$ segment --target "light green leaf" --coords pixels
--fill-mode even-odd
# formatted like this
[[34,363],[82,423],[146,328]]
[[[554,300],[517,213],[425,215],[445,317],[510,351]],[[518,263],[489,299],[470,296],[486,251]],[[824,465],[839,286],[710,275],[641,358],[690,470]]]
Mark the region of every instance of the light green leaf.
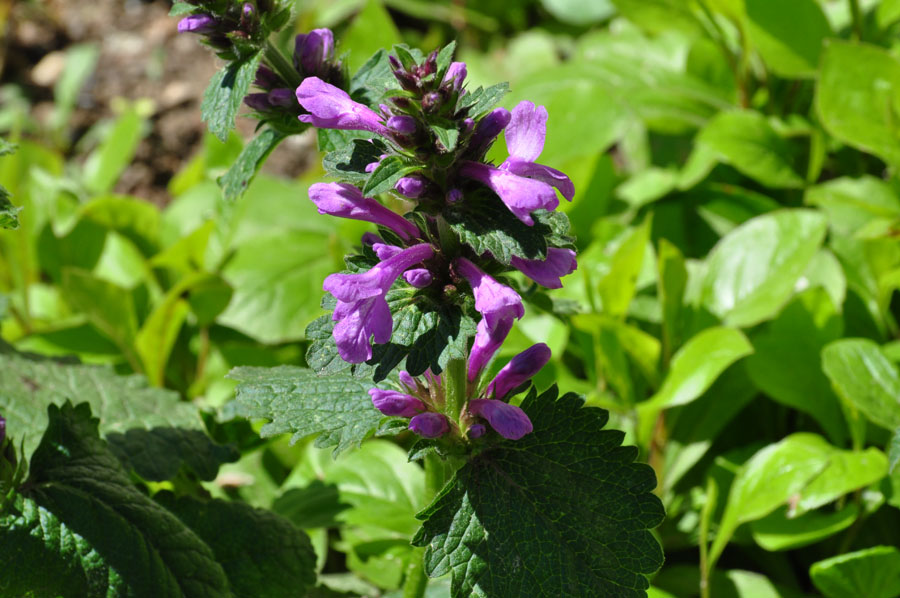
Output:
[[662,237],[659,243],[657,255],[657,292],[661,306],[663,325],[663,344],[664,358],[667,363],[672,353],[680,346],[683,322],[684,298],[687,282],[687,272],[684,258],[679,249]]
[[885,29],[900,19],[900,0],[882,0],[878,5],[876,12],[876,20],[880,28]]
[[692,9],[691,3],[685,0],[612,0],[622,16],[651,33],[660,33],[667,32],[673,29],[691,34],[703,34],[703,26]]
[[555,387],[538,397],[535,390],[521,404],[534,426],[534,431],[518,441],[503,442],[484,450],[464,465],[419,517],[424,523],[412,543],[426,547],[425,567],[431,577],[452,573],[451,597],[458,598],[479,595],[590,598],[613,595],[625,598],[643,598],[650,583],[645,579],[663,564],[660,546],[649,531],[664,518],[661,503],[651,492],[656,483],[652,472],[646,465],[633,463],[637,449],[620,447],[622,432],[602,429],[609,417],[604,410],[583,407],[583,401],[571,393],[558,398]]
[[640,405],[641,409],[649,412],[687,404],[701,396],[727,367],[753,352],[753,348],[745,335],[738,330],[722,327],[715,327],[700,332],[685,343],[683,347],[673,356],[670,369],[659,392],[646,402]]
[[18,214],[23,208],[14,206],[10,200],[10,195],[4,187],[0,186],[0,229],[9,229],[16,230],[19,226]]
[[403,40],[390,15],[380,0],[367,0],[361,10],[344,33],[341,39],[341,50],[351,52],[347,62],[350,71],[354,72],[367,62],[374,53],[384,48],[389,48]]
[[708,148],[717,155],[719,160],[732,166],[742,173],[766,186],[777,188],[793,188],[803,186],[804,180],[794,169],[794,150],[786,140],[779,136],[762,114],[757,111],[744,111],[722,112],[711,120],[698,135],[696,142]]
[[177,498],[169,492],[156,495],[155,499],[175,515],[210,547],[225,571],[235,598],[280,598],[293,595],[302,596],[315,582],[315,556],[308,536],[279,515],[238,502],[219,500],[200,500],[189,496]]
[[136,335],[134,345],[143,365],[143,371],[153,386],[163,386],[166,365],[180,330],[189,311],[189,304],[177,294],[169,293],[159,305],[153,310]]
[[145,122],[136,108],[132,106],[125,110],[123,114],[117,118],[99,146],[86,160],[83,171],[85,187],[92,193],[98,194],[110,192],[126,167],[130,164],[139,143],[145,132]]
[[838,139],[856,148],[876,155],[895,167],[900,164],[900,145],[896,142],[900,134],[900,120],[896,117],[900,106],[900,61],[882,48],[856,42],[833,41],[826,45],[822,60],[816,94],[816,108],[824,128]]
[[892,430],[900,426],[900,374],[896,365],[887,359],[877,344],[867,339],[841,339],[826,346],[822,352],[822,366],[838,395],[854,408],[859,410],[874,424]]
[[239,381],[235,396],[237,414],[252,420],[265,419],[269,422],[260,429],[262,438],[290,432],[292,443],[312,434],[319,434],[315,445],[319,447],[335,446],[335,454],[357,445],[373,433],[382,417],[374,407],[368,392],[373,384],[345,374],[318,376],[311,370],[292,366],[281,366],[274,368],[241,367],[230,371],[229,378]]
[[806,189],[805,203],[823,208],[828,216],[831,229],[840,234],[850,236],[878,222],[888,225],[900,218],[900,199],[889,184],[870,175],[857,178],[843,177]]
[[580,26],[585,26],[601,22],[615,14],[616,10],[611,0],[540,0],[543,6],[551,15],[565,23]]
[[638,276],[641,272],[648,246],[652,219],[648,217],[628,235],[613,254],[608,274],[598,283],[597,292],[601,299],[603,312],[615,317],[620,317],[625,315],[636,291]]
[[900,552],[895,547],[883,546],[875,547],[833,557],[813,564],[810,570],[810,576],[815,586],[828,598],[895,598],[900,592]]
[[227,140],[229,132],[234,126],[234,120],[255,76],[262,57],[262,52],[260,51],[249,57],[231,62],[216,73],[211,80],[204,94],[201,110],[203,120],[207,122],[210,131],[223,142]]
[[896,467],[900,461],[900,428],[897,428],[892,435],[888,449],[889,465],[889,473],[893,474]]
[[835,512],[811,511],[795,517],[788,517],[786,508],[779,509],[765,517],[752,523],[751,528],[754,541],[765,550],[774,552],[802,547],[822,540],[848,528],[858,517],[859,507],[852,503]]
[[726,324],[741,327],[751,326],[775,316],[793,293],[795,285],[820,246],[826,231],[826,220],[819,212],[795,209],[779,211],[753,218],[724,237],[708,255],[706,274],[702,284],[701,301],[712,313],[722,318]]
[[783,77],[792,78],[804,77],[809,78],[814,76],[818,67],[823,41],[832,34],[828,20],[816,0],[795,0],[785,3],[774,0],[745,0],[747,21],[747,30],[751,42],[760,53],[767,66],[775,73]]

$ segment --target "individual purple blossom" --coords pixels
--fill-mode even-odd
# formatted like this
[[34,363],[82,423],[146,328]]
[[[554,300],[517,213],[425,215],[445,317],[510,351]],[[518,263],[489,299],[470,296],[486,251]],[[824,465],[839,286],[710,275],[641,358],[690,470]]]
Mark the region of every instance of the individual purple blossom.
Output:
[[559,204],[554,187],[569,201],[574,197],[574,186],[565,174],[557,170],[534,162],[542,151],[546,136],[547,109],[524,100],[515,107],[506,126],[507,147],[510,155],[498,168],[482,163],[470,161],[463,163],[459,174],[479,181],[493,190],[516,217],[531,227],[534,223],[530,213],[537,209],[554,210]]
[[364,130],[386,136],[390,133],[383,123],[380,115],[369,108],[351,99],[346,92],[316,77],[307,77],[295,91],[299,104],[310,113],[298,116],[301,121],[322,128],[348,130]]
[[463,195],[462,191],[457,188],[453,188],[448,191],[446,198],[447,203],[455,203],[462,199]]
[[449,431],[449,425],[445,416],[441,414],[433,412],[427,412],[416,415],[410,420],[409,429],[421,436],[427,438],[436,438],[441,436]]
[[190,33],[205,34],[214,32],[216,30],[218,23],[217,19],[207,14],[198,14],[188,16],[180,20],[177,27],[179,33],[189,32]]
[[541,370],[551,357],[551,350],[545,343],[538,343],[515,356],[507,365],[503,367],[487,388],[486,396],[502,399],[512,390],[530,379]]
[[443,83],[450,83],[452,87],[456,92],[460,91],[467,75],[467,71],[466,64],[462,62],[452,62],[444,76]]
[[295,37],[295,47],[293,57],[294,66],[300,71],[307,75],[317,74],[321,72],[322,64],[333,59],[334,45],[333,33],[328,28],[319,28],[304,34],[300,34]]
[[420,197],[423,193],[427,186],[427,182],[423,177],[415,175],[401,177],[395,185],[395,190],[405,197],[412,199]]
[[6,421],[4,417],[0,414],[0,447],[2,447],[6,434]]
[[372,245],[373,250],[378,258],[383,261],[403,251],[401,247],[385,244],[387,243],[379,242]]
[[379,166],[381,162],[388,154],[381,154],[375,162],[370,163],[365,166],[365,172],[370,173],[374,171]]
[[476,423],[469,427],[467,433],[468,438],[472,439],[476,439],[481,437],[485,434],[487,430],[485,426],[481,424]]
[[289,108],[298,106],[293,92],[288,88],[275,88],[268,93],[268,101],[272,106],[276,106]]
[[361,240],[361,244],[369,246],[373,246],[376,244],[382,244],[384,243],[383,239],[376,234],[368,231],[362,235]]
[[394,390],[385,390],[373,388],[368,391],[372,399],[374,407],[386,416],[412,417],[427,410],[426,407],[422,401],[410,395]]
[[266,90],[271,90],[277,87],[281,84],[281,80],[279,76],[274,73],[271,69],[264,65],[260,65],[257,70],[254,82],[254,85]]
[[493,429],[503,437],[512,440],[518,440],[533,431],[533,426],[529,418],[522,409],[499,400],[483,399],[476,399],[468,402],[468,409],[471,414],[479,416],[487,420]]
[[475,307],[483,316],[476,328],[476,335],[473,347],[469,357],[468,372],[468,380],[474,381],[492,357],[508,334],[515,319],[522,319],[524,312],[521,297],[511,288],[498,282],[465,258],[458,258],[455,263],[458,272],[467,279],[471,286],[475,297]]
[[379,203],[375,199],[364,197],[358,188],[348,183],[316,183],[309,187],[309,198],[317,206],[319,214],[326,214],[346,218],[370,222],[390,228],[405,240],[419,235],[419,230],[414,224]]
[[506,108],[496,108],[479,120],[474,130],[470,145],[480,151],[487,148],[508,124],[511,118],[511,114]]
[[268,111],[273,107],[269,100],[269,94],[265,92],[259,92],[257,93],[251,93],[244,97],[244,103],[252,109],[259,112],[264,112]]
[[410,247],[379,263],[367,272],[359,274],[332,274],[325,279],[323,288],[339,300],[331,317],[336,323],[333,333],[339,354],[343,360],[352,363],[362,363],[372,357],[371,339],[380,344],[389,342],[392,331],[392,319],[385,295],[396,279],[406,270],[416,264],[433,256],[434,252],[430,245],[424,243]]
[[546,260],[528,260],[513,256],[510,263],[524,274],[542,286],[553,289],[562,288],[561,278],[573,272],[578,267],[575,250],[560,248],[548,248]]
[[416,288],[424,288],[430,285],[433,281],[433,275],[428,269],[422,268],[416,268],[404,272],[403,277],[409,284]]
[[400,115],[396,116],[392,116],[386,120],[386,127],[398,135],[407,136],[412,135],[416,130],[417,126],[416,121],[413,117],[406,115]]
[[406,371],[405,370],[401,370],[398,375],[399,380],[403,386],[405,386],[410,392],[414,391],[418,389],[418,384],[415,378]]

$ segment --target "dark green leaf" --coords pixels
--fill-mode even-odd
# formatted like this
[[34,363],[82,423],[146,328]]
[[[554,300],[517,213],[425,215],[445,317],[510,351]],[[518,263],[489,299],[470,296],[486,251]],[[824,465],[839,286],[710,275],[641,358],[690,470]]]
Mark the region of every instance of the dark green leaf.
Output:
[[417,170],[418,166],[412,166],[407,164],[398,156],[387,156],[382,160],[368,178],[362,190],[363,195],[370,197],[391,190],[400,178]]
[[355,100],[368,105],[375,105],[383,96],[387,89],[397,89],[399,85],[391,70],[387,52],[380,48],[362,66],[351,79],[349,93]]
[[319,376],[311,370],[292,366],[281,366],[274,368],[241,367],[231,371],[228,377],[239,381],[235,397],[237,414],[250,419],[264,419],[270,421],[259,430],[262,438],[290,432],[292,443],[310,435],[317,434],[316,447],[336,446],[335,454],[359,444],[373,433],[382,417],[372,404],[368,391],[372,384],[345,374]]
[[3,352],[0,348],[0,411],[7,420],[7,434],[16,439],[25,439],[25,454],[30,454],[47,425],[47,406],[53,404],[60,405],[70,399],[88,402],[101,421],[101,431],[104,435],[123,433],[134,428],[183,428],[189,430],[203,430],[203,424],[195,407],[180,400],[176,392],[150,387],[142,376],[117,376],[109,367],[67,364]]
[[190,497],[176,498],[170,492],[155,496],[156,500],[172,512],[211,547],[216,559],[226,572],[235,598],[281,598],[287,596],[302,596],[315,582],[315,555],[307,535],[281,516],[243,503],[218,500],[205,501]]
[[234,127],[234,120],[255,76],[262,57],[261,51],[244,59],[233,62],[218,71],[213,77],[205,92],[201,107],[202,117],[207,123],[210,131],[223,142],[227,139],[229,131]]
[[459,132],[455,124],[451,121],[442,119],[439,121],[433,118],[429,126],[432,131],[435,135],[439,144],[439,148],[446,152],[452,152],[456,147],[459,135]]
[[649,530],[661,522],[664,515],[661,503],[652,492],[657,480],[647,465],[633,463],[638,451],[632,447],[621,447],[623,432],[601,429],[608,421],[607,411],[583,407],[583,401],[572,393],[558,398],[555,387],[538,397],[534,390],[521,405],[534,424],[534,431],[519,441],[501,443],[478,454],[463,466],[430,506],[418,515],[424,524],[412,543],[426,547],[425,563],[428,574],[435,577],[452,572],[452,597],[484,596],[546,598],[611,596],[642,598],[650,584],[646,577],[662,566],[662,550]]
[[461,201],[447,206],[444,210],[444,216],[454,232],[478,255],[488,251],[503,264],[508,264],[513,256],[529,259],[545,259],[548,242],[554,246],[566,246],[572,241],[568,236],[569,222],[565,214],[557,211],[550,212],[539,210],[533,213],[535,224],[529,227],[516,218],[494,193],[479,191],[466,194]]
[[438,80],[442,80],[453,59],[454,53],[457,45],[455,40],[451,40],[451,42],[444,46],[439,52],[436,60],[437,66],[437,71],[436,75]]
[[323,159],[323,166],[326,172],[330,175],[355,184],[363,183],[369,179],[370,175],[365,169],[368,165],[379,161],[380,156],[384,153],[383,147],[378,144],[372,143],[367,140],[351,139],[345,143],[329,153]]
[[[83,403],[75,407],[68,402],[60,408],[53,404],[48,408],[49,424],[43,438],[30,463],[27,496],[56,517],[68,528],[86,540],[131,589],[126,595],[154,597],[164,596],[210,598],[231,596],[225,574],[207,545],[174,516],[137,489],[98,435],[97,420],[91,418],[89,405]],[[44,548],[51,555],[62,547],[50,539]],[[33,576],[42,574],[36,566],[42,559],[32,562],[27,568]],[[4,550],[0,560],[10,553]],[[4,570],[9,570],[9,564],[3,563]]]
[[467,109],[469,116],[474,118],[492,108],[509,92],[509,84],[504,82],[490,86],[486,89],[479,88],[472,92],[465,94],[460,100],[457,105],[458,110]]
[[900,592],[900,552],[895,547],[877,546],[816,562],[810,569],[810,577],[817,588],[828,598],[895,598]]
[[240,456],[239,452],[232,446],[224,446],[213,443],[209,437],[201,431],[176,428],[159,427],[148,430],[135,428],[123,433],[110,433],[106,435],[110,449],[118,458],[126,470],[134,470],[142,479],[150,481],[164,481],[173,479],[183,467],[189,469],[201,480],[212,481],[216,476],[221,464],[237,461]]
[[417,65],[417,60],[410,52],[409,47],[404,44],[395,44],[393,47],[393,53],[400,61],[404,68],[408,70]]
[[240,197],[246,189],[268,156],[286,136],[282,133],[272,128],[266,128],[244,147],[239,156],[226,173],[219,180],[226,200],[233,201]]

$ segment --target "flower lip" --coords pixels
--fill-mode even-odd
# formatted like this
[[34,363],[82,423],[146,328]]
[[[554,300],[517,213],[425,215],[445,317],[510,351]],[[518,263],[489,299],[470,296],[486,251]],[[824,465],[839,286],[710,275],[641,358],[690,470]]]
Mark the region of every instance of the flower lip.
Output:
[[528,260],[513,256],[510,263],[524,274],[542,286],[553,289],[563,287],[561,277],[568,275],[577,269],[576,251],[570,249],[550,247],[547,251],[547,258],[543,260]]
[[426,411],[426,406],[422,401],[408,394],[393,390],[385,390],[373,388],[368,391],[372,399],[374,407],[386,416],[412,417]]
[[317,183],[310,186],[309,191],[309,198],[317,207],[319,213],[352,219],[370,222],[390,228],[405,240],[419,235],[419,229],[414,224],[382,205],[376,199],[364,197],[359,189],[350,183]]
[[370,108],[351,99],[348,93],[314,76],[305,78],[296,91],[298,102],[309,114],[299,115],[301,122],[309,123],[317,127],[344,130],[363,130],[373,132],[383,136],[389,136],[389,131],[382,122],[381,116]]
[[518,440],[533,431],[533,426],[529,418],[522,409],[499,400],[483,399],[476,399],[469,402],[468,409],[471,414],[483,417],[498,434],[510,440]]
[[515,356],[497,375],[489,385],[486,392],[486,396],[502,399],[512,390],[529,380],[541,370],[551,357],[551,350],[545,343],[538,343]]

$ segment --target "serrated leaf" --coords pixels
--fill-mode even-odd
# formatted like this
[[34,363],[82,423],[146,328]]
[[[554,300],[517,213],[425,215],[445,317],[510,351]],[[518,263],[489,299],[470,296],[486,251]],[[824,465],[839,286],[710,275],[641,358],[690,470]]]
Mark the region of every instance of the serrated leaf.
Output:
[[255,76],[262,57],[262,52],[258,51],[245,59],[233,62],[218,71],[213,77],[205,92],[201,108],[202,119],[207,122],[210,131],[223,142],[227,139],[229,131],[234,127],[234,121],[243,100],[246,95]]
[[569,225],[568,218],[563,212],[538,210],[532,213],[536,224],[530,228],[514,216],[494,193],[477,191],[466,195],[459,203],[447,205],[443,213],[452,230],[478,255],[489,251],[501,263],[508,265],[513,256],[529,259],[545,259],[548,244],[562,248],[572,242],[568,235]]
[[457,44],[455,40],[451,40],[451,42],[446,45],[440,50],[436,59],[436,74],[437,80],[443,80],[444,76],[452,61]]
[[154,497],[210,546],[225,571],[235,598],[281,598],[287,596],[302,596],[316,581],[315,567],[316,559],[308,536],[286,519],[270,511],[255,508],[245,503],[216,500],[205,501],[190,497],[175,498],[170,492]]
[[195,407],[179,400],[177,393],[149,386],[145,378],[135,375],[118,377],[110,367],[58,363],[50,360],[4,352],[0,348],[0,411],[7,420],[7,434],[16,439],[24,439],[26,456],[36,447],[42,432],[47,426],[47,406],[51,404],[61,405],[70,399],[88,402],[101,423],[101,431],[104,435],[123,433],[134,428],[183,428],[189,430],[203,430],[203,424]]
[[534,424],[534,431],[519,441],[501,443],[483,451],[463,466],[430,506],[417,516],[424,522],[412,543],[426,547],[426,571],[433,577],[452,573],[452,597],[591,598],[606,596],[643,598],[649,585],[647,577],[662,565],[662,549],[649,531],[664,519],[662,504],[652,491],[657,482],[650,467],[633,462],[637,455],[636,448],[620,446],[623,432],[602,429],[609,419],[606,410],[583,406],[583,400],[571,393],[558,398],[555,387],[538,397],[534,390],[521,405]]
[[363,195],[369,197],[391,190],[402,177],[419,169],[419,167],[407,164],[398,156],[388,156],[381,160],[378,165],[368,178],[362,190]]
[[[31,459],[26,495],[87,541],[110,564],[130,590],[125,594],[140,597],[214,598],[231,596],[226,575],[207,545],[174,516],[135,487],[114,456],[99,437],[97,420],[92,418],[89,406],[84,402],[75,407],[66,402],[61,408],[52,404],[48,409],[49,424],[40,445]],[[51,555],[57,547],[51,544],[44,546]],[[31,564],[32,575],[39,574]]]
[[196,8],[195,6],[187,2],[176,1],[173,4],[168,14],[168,15],[173,17],[187,15],[194,11]]
[[384,153],[383,146],[366,140],[356,139],[348,139],[347,141],[323,157],[323,166],[327,174],[355,184],[365,183],[371,176],[365,169],[368,165],[379,161],[380,156]]
[[439,121],[433,118],[429,125],[429,127],[436,137],[440,147],[445,152],[452,152],[456,147],[459,136],[459,132],[455,124],[451,121],[442,119]]
[[335,446],[335,455],[353,446],[357,446],[377,429],[382,416],[374,407],[367,391],[372,387],[371,383],[345,374],[317,375],[313,370],[291,366],[281,366],[273,368],[240,367],[231,371],[227,377],[240,381],[235,391],[236,413],[249,419],[264,419],[270,421],[260,429],[260,436],[267,437],[290,432],[292,444],[309,435],[318,434],[315,444],[319,447]]
[[353,76],[350,82],[349,93],[355,100],[368,105],[376,105],[387,90],[399,88],[399,84],[392,73],[387,52],[379,48]]
[[10,193],[0,184],[0,229],[9,229],[14,230],[19,227],[18,213],[23,209],[13,205],[10,200]]
[[268,128],[260,133],[249,143],[243,149],[237,159],[219,180],[226,200],[233,201],[239,198],[245,191],[268,156],[287,135],[274,129]]
[[480,87],[474,91],[466,94],[461,98],[457,105],[457,110],[460,111],[466,109],[469,116],[473,118],[494,107],[509,91],[509,85],[506,81],[491,86],[486,89]]
[[123,433],[110,433],[105,436],[111,450],[126,470],[132,470],[144,480],[161,482],[175,478],[182,468],[190,469],[200,480],[211,481],[216,478],[220,464],[238,461],[240,454],[235,447],[214,444],[207,435],[198,430],[159,427],[148,430],[135,428]]
[[404,44],[395,44],[392,49],[394,53],[404,68],[408,70],[412,67],[416,66],[417,62],[413,55],[410,52],[408,47]]

